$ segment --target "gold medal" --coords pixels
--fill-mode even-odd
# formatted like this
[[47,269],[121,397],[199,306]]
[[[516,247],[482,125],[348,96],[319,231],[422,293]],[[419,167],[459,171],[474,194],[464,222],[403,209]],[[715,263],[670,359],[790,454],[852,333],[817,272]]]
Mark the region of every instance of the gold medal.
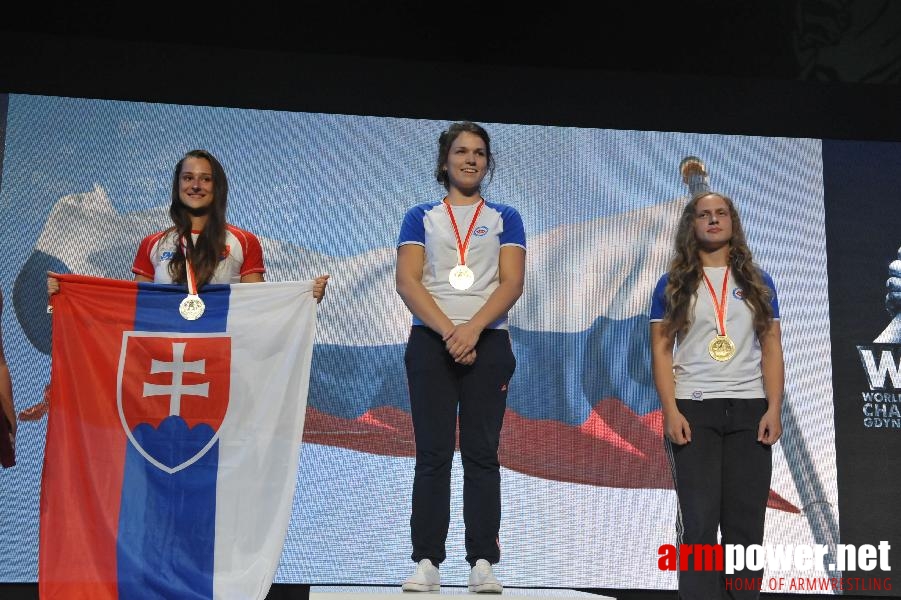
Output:
[[205,310],[205,305],[202,299],[198,295],[190,294],[181,301],[179,308],[179,312],[184,319],[193,321],[201,317]]
[[468,289],[473,285],[475,278],[473,271],[468,267],[464,265],[458,265],[449,272],[449,282],[451,286],[458,290],[464,290]]
[[734,342],[728,337],[725,326],[726,320],[727,296],[727,292],[729,273],[729,268],[727,265],[724,275],[722,287],[722,299],[718,300],[712,284],[705,272],[703,277],[714,306],[718,326],[716,336],[708,343],[708,350],[709,354],[715,361],[722,362],[726,362],[733,358],[736,352],[736,348]]
[[734,342],[726,335],[717,335],[708,343],[708,352],[713,359],[720,362],[728,361],[734,357],[736,350]]

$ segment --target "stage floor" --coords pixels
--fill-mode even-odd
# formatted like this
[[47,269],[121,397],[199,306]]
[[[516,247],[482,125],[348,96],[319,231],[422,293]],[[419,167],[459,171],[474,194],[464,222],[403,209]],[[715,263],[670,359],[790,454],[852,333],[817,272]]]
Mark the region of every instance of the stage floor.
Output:
[[[477,596],[488,600],[496,594],[480,594],[470,593],[466,586],[442,585],[440,592],[412,592],[404,593],[399,586],[310,586],[310,600],[398,600],[402,596],[410,600],[430,600],[451,595],[464,595]],[[509,597],[514,596],[528,597],[529,600],[617,600],[612,597],[574,590],[564,589],[537,589],[505,587],[501,595]]]

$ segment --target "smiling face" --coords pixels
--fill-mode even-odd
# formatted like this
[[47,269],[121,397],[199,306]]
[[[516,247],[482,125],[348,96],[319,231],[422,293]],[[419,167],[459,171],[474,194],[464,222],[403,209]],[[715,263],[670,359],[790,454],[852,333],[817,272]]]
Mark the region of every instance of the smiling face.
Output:
[[464,131],[455,138],[450,147],[444,167],[447,174],[448,186],[464,192],[471,192],[478,189],[487,172],[488,164],[488,157],[486,145],[483,139],[479,135]]
[[179,175],[179,198],[183,205],[188,208],[190,212],[197,214],[205,212],[212,205],[214,198],[213,170],[209,160],[199,157],[188,156],[183,161]]
[[709,194],[697,200],[695,207],[694,233],[699,246],[707,250],[715,250],[730,243],[733,235],[733,222],[731,209],[723,197],[716,194]]

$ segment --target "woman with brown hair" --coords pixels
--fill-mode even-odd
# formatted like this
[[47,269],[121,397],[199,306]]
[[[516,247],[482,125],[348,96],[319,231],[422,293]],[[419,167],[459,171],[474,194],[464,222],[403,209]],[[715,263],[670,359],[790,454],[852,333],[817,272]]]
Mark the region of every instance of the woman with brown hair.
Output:
[[467,561],[470,565],[468,591],[498,593],[503,590],[491,567],[500,560],[499,532],[501,516],[501,495],[498,450],[509,382],[515,368],[506,315],[523,292],[525,266],[525,233],[520,214],[511,206],[486,201],[482,196],[482,180],[492,171],[494,162],[488,132],[475,122],[452,123],[439,137],[435,176],[447,191],[443,199],[415,205],[406,212],[397,244],[396,289],[413,316],[405,357],[416,450],[416,461],[412,497],[411,532],[415,570],[403,584],[403,591],[438,591],[440,584],[438,566],[443,562],[450,515],[450,484],[458,418],[460,446],[464,474],[463,495]]
[[[228,181],[223,167],[212,153],[200,149],[187,152],[175,165],[172,181],[172,192],[169,212],[173,225],[163,231],[146,236],[138,247],[132,269],[135,281],[185,284],[198,289],[209,283],[221,284],[263,282],[265,270],[261,244],[254,234],[227,223]],[[322,301],[329,275],[321,275],[314,280],[313,294],[317,301]],[[48,294],[55,294],[60,287],[53,273],[48,273]]]
[[[227,223],[226,218],[228,183],[223,167],[212,154],[204,150],[191,150],[175,166],[172,183],[172,197],[169,213],[174,225],[162,232],[147,236],[140,245],[132,269],[135,274],[135,280],[162,283],[185,283],[190,285],[186,260],[189,256],[197,289],[208,283],[249,283],[265,281],[262,247],[254,234]],[[314,297],[321,302],[327,284],[328,274],[315,279]]]

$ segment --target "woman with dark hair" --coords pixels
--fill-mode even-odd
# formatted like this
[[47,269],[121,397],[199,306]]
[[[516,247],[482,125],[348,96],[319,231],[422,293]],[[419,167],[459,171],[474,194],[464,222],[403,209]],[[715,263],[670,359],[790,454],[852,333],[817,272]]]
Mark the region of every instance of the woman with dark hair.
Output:
[[[659,279],[653,297],[650,318],[653,375],[662,406],[664,432],[679,504],[679,544],[761,544],[772,469],[771,447],[782,434],[781,417],[784,371],[778,303],[772,278],[754,263],[736,208],[730,199],[704,186],[695,189],[679,220],[675,243],[675,255],[666,274]],[[720,571],[680,571],[679,594],[683,600],[722,598],[758,598],[759,592],[745,586],[727,585]],[[691,156],[682,163],[685,180],[703,173],[703,163]],[[743,571],[725,578],[761,577],[761,572]]]
[[[175,165],[172,182],[171,202],[169,212],[173,225],[166,230],[146,236],[138,247],[132,269],[135,281],[147,282],[187,284],[192,295],[206,284],[252,283],[263,282],[265,270],[261,243],[254,234],[227,223],[228,181],[222,165],[209,151],[199,149],[188,151]],[[20,416],[24,421],[36,421],[49,411],[49,395],[46,389],[42,401],[22,412]],[[313,295],[319,303],[323,299],[329,275],[322,275],[314,279]],[[48,296],[59,292],[59,283],[54,273],[48,272]]]
[[145,237],[139,247],[132,270],[137,281],[165,283],[187,283],[189,262],[199,289],[208,283],[262,282],[265,270],[261,245],[255,235],[226,223],[228,185],[224,170],[218,160],[209,152],[202,150],[191,150],[176,164],[172,182],[172,195],[169,213],[174,225],[164,231]]
[[[172,197],[169,213],[174,225],[164,231],[147,236],[140,245],[132,269],[137,281],[165,283],[188,283],[188,261],[192,269],[197,289],[209,283],[251,283],[264,281],[265,270],[261,244],[254,234],[227,223],[228,182],[223,167],[212,154],[204,150],[191,150],[175,166],[172,183]],[[314,285],[314,297],[321,302],[329,276],[323,275],[316,279]]]
[[[169,212],[173,225],[166,230],[146,236],[138,248],[132,269],[136,281],[147,282],[189,284],[189,262],[197,290],[209,283],[223,284],[263,282],[265,270],[261,245],[256,235],[227,223],[228,183],[222,164],[207,150],[190,150],[175,165],[172,182],[171,202]],[[314,280],[313,296],[321,303],[329,275],[321,275]],[[58,292],[59,286],[53,273],[48,273],[48,294]]]
[[405,355],[416,450],[416,462],[412,498],[411,532],[415,570],[403,585],[404,591],[437,591],[440,584],[438,566],[445,558],[445,544],[450,518],[450,482],[459,410],[459,435],[464,477],[463,490],[466,558],[470,566],[469,591],[498,593],[503,590],[491,567],[500,559],[499,536],[501,506],[498,446],[506,405],[507,387],[515,368],[506,314],[522,294],[525,269],[525,235],[521,217],[512,207],[483,200],[481,184],[494,167],[489,135],[482,126],[471,122],[453,123],[439,138],[435,175],[447,192],[443,200],[416,205],[406,212],[397,244],[396,289],[414,317]]

